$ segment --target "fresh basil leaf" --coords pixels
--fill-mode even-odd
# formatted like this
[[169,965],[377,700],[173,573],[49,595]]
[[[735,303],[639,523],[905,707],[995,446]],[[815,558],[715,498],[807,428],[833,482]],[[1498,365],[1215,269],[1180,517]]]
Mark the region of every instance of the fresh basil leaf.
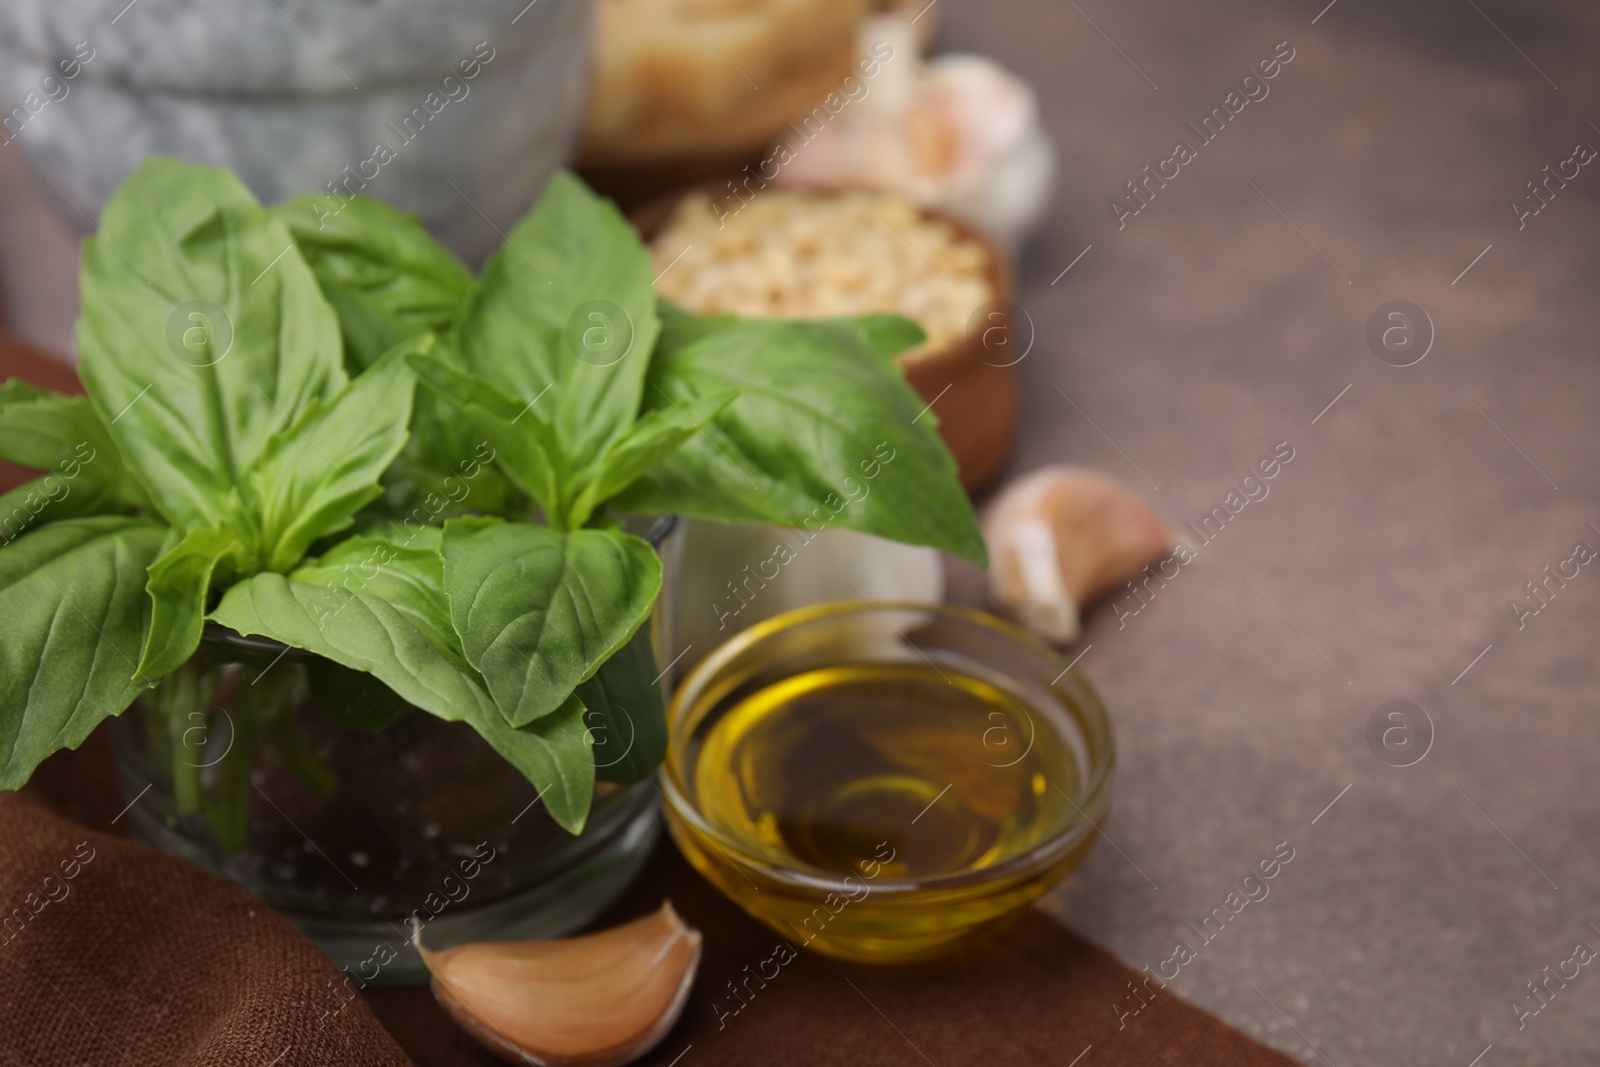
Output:
[[[452,336],[478,281],[448,250],[432,238],[414,216],[363,196],[342,202],[321,194],[308,194],[273,209],[285,220],[325,294],[338,312],[348,364],[357,369],[369,366],[394,345],[422,334]],[[471,459],[481,441],[443,398],[425,390],[414,399],[409,441],[383,478],[382,514],[413,513],[437,493],[451,498],[460,479],[456,469]],[[456,501],[436,521],[469,511],[505,513],[515,508],[513,489],[497,471],[471,480],[471,502]]]
[[603,663],[593,677],[579,686],[576,693],[586,709],[584,720],[595,740],[592,758],[599,778],[627,785],[649,777],[665,756],[667,737],[662,689],[657,683],[659,672],[652,648],[650,627],[643,625],[617,653]]
[[421,382],[458,407],[476,406],[494,417],[510,422],[526,414],[535,414],[534,404],[518,401],[484,378],[462,369],[445,356],[443,348],[437,345],[427,350],[410,355],[407,359]]
[[300,568],[291,575],[260,574],[229,589],[211,619],[243,634],[258,634],[319,655],[350,670],[368,672],[403,699],[445,720],[467,722],[540,790],[554,819],[574,833],[581,829],[592,794],[594,768],[580,702],[576,699],[532,726],[515,730],[504,721],[481,676],[468,664],[450,622],[435,530],[410,545],[364,537],[350,538],[312,566]]
[[491,258],[458,334],[466,368],[504,393],[527,404],[550,389],[555,411],[552,423],[575,469],[588,465],[609,442],[626,431],[639,412],[642,386],[659,329],[650,254],[621,213],[571,174],[559,172],[551,178],[534,210],[510,232],[506,245]]
[[575,835],[583,829],[592,799],[596,773],[592,750],[593,739],[584,719],[585,709],[579,697],[572,695],[555,711],[528,726],[513,729],[497,713],[470,722],[498,753],[525,775],[539,791],[539,798],[557,823]]
[[654,550],[642,539],[613,530],[559,531],[546,526],[465,517],[447,522],[442,543],[445,582],[455,631],[460,634],[467,659],[483,676],[508,723],[521,727],[557,710],[575,689],[632,636],[649,614],[661,584],[662,566]]
[[11,378],[0,384],[0,408],[9,403],[25,403],[60,395],[21,379]]
[[325,294],[336,310],[344,338],[346,359],[357,369],[367,368],[398,343],[422,333],[448,334],[454,329],[477,280],[450,251],[430,236],[416,216],[363,196],[338,201],[326,194],[305,194],[272,209],[285,223]]
[[61,475],[51,474],[29,481],[0,496],[0,540],[13,541],[32,529],[66,519],[127,513],[128,505],[105,488],[92,483],[75,485]]
[[369,672],[411,703],[442,718],[454,720],[481,713],[498,718],[498,712],[481,679],[461,653],[442,599],[442,566],[435,551],[401,549],[378,539],[351,538],[317,565],[301,568],[289,576],[261,573],[229,588],[209,618],[242,634],[257,634],[321,655],[351,669]]
[[[345,202],[323,194],[307,194],[272,209],[286,222],[325,294],[338,312],[347,362],[355,371],[369,366],[396,344],[423,334],[452,336],[478,281],[456,257],[430,235],[415,216],[362,196]],[[421,508],[430,495],[452,492],[444,483],[460,481],[454,469],[471,458],[479,442],[444,399],[426,391],[414,399],[409,440],[383,478],[382,514],[401,514]],[[438,518],[471,511],[504,512],[512,508],[512,489],[497,472],[472,482],[473,501]]]
[[186,663],[199,646],[205,620],[209,590],[219,564],[225,571],[242,564],[247,551],[236,535],[225,529],[194,530],[180,537],[175,530],[168,534],[165,552],[149,566],[146,588],[152,602],[151,624],[134,680],[153,683]]
[[147,568],[161,551],[167,531],[159,524],[127,516],[61,520],[33,531],[0,549],[0,789],[15,789],[24,784],[41,761],[59,748],[76,748],[103,719],[121,713],[145,686],[131,680],[149,624],[149,601],[144,590]]
[[[493,462],[498,454],[489,441],[458,416],[452,416],[464,431],[461,451],[436,455],[410,457],[418,411],[413,410],[413,439],[383,475],[383,495],[357,517],[357,526],[368,530],[384,523],[435,524],[464,514],[521,514],[530,510],[516,487]],[[419,407],[438,398],[430,389],[419,390],[414,401]],[[459,457],[452,466],[442,466],[451,454]]]
[[958,482],[955,462],[927,418],[917,418],[925,406],[893,365],[868,352],[856,331],[828,322],[721,319],[676,321],[664,331],[652,364],[645,405],[655,411],[736,390],[739,396],[702,430],[613,501],[617,508],[644,513],[673,513],[729,522],[763,522],[817,529],[837,525],[912,544],[932,546],[983,565],[987,554],[971,505]]
[[[476,454],[493,448],[468,420],[463,419],[453,404],[432,389],[419,389],[414,399],[410,435],[404,449],[384,475],[383,509],[390,512],[411,512],[424,505],[430,495],[442,495],[453,501],[444,514],[434,514],[437,523],[458,514],[483,513],[510,514],[524,509],[517,499],[518,489],[495,467],[479,468],[473,461]],[[475,471],[468,489],[471,500],[456,499],[463,468]]]
[[82,247],[81,312],[77,328],[80,371],[127,464],[138,473],[160,514],[183,531],[237,523],[231,491],[279,431],[299,420],[313,399],[328,398],[344,386],[337,319],[281,221],[267,213],[239,180],[226,171],[151,156],[126,180],[105,206],[98,231]]
[[706,425],[736,397],[732,392],[723,395],[697,398],[669,409],[649,411],[623,436],[613,441],[580,484],[581,488],[567,511],[564,524],[568,528],[583,527],[597,508],[629,486],[652,467],[659,463]]
[[124,463],[108,429],[87,398],[48,392],[14,381],[0,388],[0,457],[26,467],[49,472],[72,482],[91,483],[130,506],[148,505],[149,496]]
[[458,369],[436,355],[412,356],[411,364],[425,388],[455,407],[467,423],[493,445],[500,467],[516,486],[531,497],[556,523],[562,519],[562,491],[569,478],[566,461],[553,427],[534,409],[534,403],[519,403],[476,375]]
[[692,312],[668,298],[658,295],[656,303],[658,318],[663,329],[669,324],[697,318]]
[[377,597],[405,618],[409,625],[425,635],[430,643],[457,666],[471,672],[450,621],[450,605],[444,590],[444,565],[440,554],[441,532],[438,528],[423,528],[406,537],[355,536],[345,539],[314,562],[294,570],[292,579],[345,593]]
[[260,462],[244,475],[247,501],[260,524],[265,569],[285,572],[298,563],[314,540],[349,527],[358,510],[381,494],[380,477],[405,443],[416,381],[405,359],[415,344],[406,341],[327,401],[312,400],[302,418],[267,441]]
[[922,343],[926,338],[925,331],[913,320],[897,314],[881,313],[826,320],[829,324],[853,333],[864,347],[882,359],[889,360]]

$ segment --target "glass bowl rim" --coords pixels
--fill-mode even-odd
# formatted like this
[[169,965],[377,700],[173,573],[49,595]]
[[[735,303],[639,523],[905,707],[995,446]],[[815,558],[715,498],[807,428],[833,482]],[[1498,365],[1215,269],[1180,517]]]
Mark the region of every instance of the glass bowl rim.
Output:
[[[1089,729],[1079,731],[1090,754],[1090,770],[1078,799],[1068,798],[1075,813],[1034,846],[992,866],[925,878],[871,878],[873,893],[892,894],[938,889],[957,890],[990,885],[1046,867],[1100,826],[1089,813],[1105,812],[1117,749],[1108,716],[1097,691],[1082,673],[1049,644],[1012,622],[989,613],[960,605],[900,600],[882,601],[852,599],[831,601],[794,609],[755,624],[722,644],[691,671],[678,686],[665,712],[669,744],[658,775],[669,814],[678,816],[727,857],[778,882],[822,892],[853,892],[845,880],[857,875],[833,875],[779,865],[757,856],[708,821],[690,799],[680,779],[676,725],[689,708],[688,696],[723,669],[730,660],[773,635],[833,616],[906,611],[936,615],[984,630],[1020,645],[1063,668],[1052,689],[1065,677],[1074,683],[1077,709],[1088,720]],[[1102,738],[1097,747],[1094,734]]]

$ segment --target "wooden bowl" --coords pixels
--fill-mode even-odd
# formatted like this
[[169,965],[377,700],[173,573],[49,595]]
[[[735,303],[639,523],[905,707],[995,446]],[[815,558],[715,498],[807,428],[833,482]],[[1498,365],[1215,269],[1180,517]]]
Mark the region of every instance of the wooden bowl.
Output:
[[[993,480],[1008,459],[1015,437],[1019,402],[1017,364],[1020,357],[1010,355],[1015,346],[1016,328],[1009,310],[1015,306],[1012,276],[1004,252],[992,241],[961,220],[935,209],[923,208],[923,216],[945,222],[965,240],[981,246],[986,254],[986,275],[993,295],[966,335],[939,348],[906,354],[897,360],[906,377],[939,419],[939,431],[958,464],[962,485],[973,494]],[[630,215],[634,225],[647,244],[659,233],[680,201],[688,195],[716,194],[727,189],[724,181],[692,187],[653,201]],[[781,188],[853,196],[859,194],[839,188],[792,186]]]

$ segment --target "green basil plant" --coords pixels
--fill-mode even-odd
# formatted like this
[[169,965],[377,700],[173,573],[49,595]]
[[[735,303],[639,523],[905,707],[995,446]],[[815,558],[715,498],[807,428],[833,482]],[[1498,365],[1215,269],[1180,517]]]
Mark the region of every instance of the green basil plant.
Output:
[[[0,788],[17,789],[52,751],[75,746],[142,695],[149,705],[195,698],[189,670],[207,623],[308,651],[359,685],[352,725],[379,729],[409,706],[470,725],[535,785],[554,820],[574,833],[583,827],[596,775],[595,738],[626,714],[636,737],[627,759],[597,761],[610,780],[642,780],[660,760],[666,737],[646,623],[663,579],[657,552],[621,527],[624,514],[799,525],[810,517],[983,561],[984,546],[951,458],[892,359],[922,334],[895,315],[805,322],[693,317],[655,297],[649,252],[621,214],[571,175],[560,172],[477,278],[406,214],[359,197],[332,215],[315,195],[264,209],[230,172],[152,157],[126,180],[83,245],[78,357],[87,396],[52,394],[13,380],[0,388],[0,458],[48,472],[0,499]],[[828,509],[884,440],[895,449],[894,473],[852,508]],[[291,763],[316,762],[280,729],[267,733]],[[199,810],[198,781],[176,791],[185,810]]]

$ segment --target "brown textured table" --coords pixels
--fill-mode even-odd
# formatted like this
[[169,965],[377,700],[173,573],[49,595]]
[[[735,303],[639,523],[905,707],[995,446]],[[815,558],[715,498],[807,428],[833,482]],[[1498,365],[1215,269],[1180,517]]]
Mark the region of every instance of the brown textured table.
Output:
[[[1200,520],[1279,441],[1296,456],[1137,616],[1102,607],[1091,617],[1080,662],[1113,711],[1122,752],[1110,839],[1049,905],[1067,923],[1137,965],[1163,961],[1275,842],[1290,840],[1298,854],[1265,901],[1249,905],[1173,984],[1182,994],[1308,1064],[1471,1064],[1559,1065],[1600,1061],[1600,976],[1585,968],[1536,1015],[1525,983],[1563,966],[1580,940],[1600,949],[1599,705],[1600,565],[1587,565],[1521,626],[1509,602],[1572,556],[1576,541],[1600,550],[1600,371],[1596,345],[1600,164],[1583,165],[1522,228],[1510,205],[1529,181],[1561,170],[1580,140],[1600,148],[1600,13],[1592,4],[1495,0],[1061,3],[1001,2],[945,6],[945,45],[994,54],[1035,84],[1061,155],[1060,193],[1043,235],[1025,254],[1020,299],[1037,325],[1036,349],[1024,363],[1023,435],[1012,470],[1068,459],[1100,466],[1144,490],[1173,521]],[[1410,368],[1380,363],[1363,338],[1370,314],[1393,298],[1421,304],[1436,329],[1431,351]],[[1396,698],[1425,708],[1435,737],[1422,761],[1400,769],[1378,761],[1364,736],[1372,712]],[[1284,40],[1295,57],[1206,145],[1190,130]],[[1122,229],[1109,201],[1172,155],[1180,138],[1196,152]]]
[[[1036,84],[1062,160],[1059,194],[1044,231],[1023,256],[1020,299],[1038,330],[1025,363],[1023,429],[1013,471],[1064,459],[1097,465],[1142,488],[1172,520],[1200,520],[1280,441],[1295,458],[1136,615],[1099,608],[1076,655],[1113,710],[1122,753],[1109,848],[1101,848],[1047,906],[1074,928],[1138,965],[1160,966],[1256,861],[1287,840],[1297,852],[1264,900],[1249,905],[1181,970],[1173,989],[1308,1064],[1559,1065],[1600,1061],[1600,978],[1585,967],[1534,1016],[1525,983],[1560,967],[1580,940],[1600,948],[1600,879],[1596,637],[1600,632],[1600,567],[1586,566],[1520,627],[1509,602],[1585,542],[1600,550],[1595,319],[1600,167],[1584,166],[1520,227],[1510,203],[1583,140],[1600,148],[1600,11],[1577,2],[1310,0],[1178,4],[941,0],[944,47],[994,54]],[[1395,298],[1424,307],[1437,335],[1423,360],[1404,369],[1378,361],[1363,338],[1369,315]],[[1434,739],[1421,761],[1401,769],[1379,762],[1364,735],[1375,708],[1406,699],[1427,710]],[[1295,56],[1207,145],[1190,131],[1283,41]],[[1180,138],[1197,151],[1122,229],[1108,201],[1169,159]],[[9,267],[60,264],[61,246],[0,249]],[[42,336],[69,316],[13,305],[29,336]]]

